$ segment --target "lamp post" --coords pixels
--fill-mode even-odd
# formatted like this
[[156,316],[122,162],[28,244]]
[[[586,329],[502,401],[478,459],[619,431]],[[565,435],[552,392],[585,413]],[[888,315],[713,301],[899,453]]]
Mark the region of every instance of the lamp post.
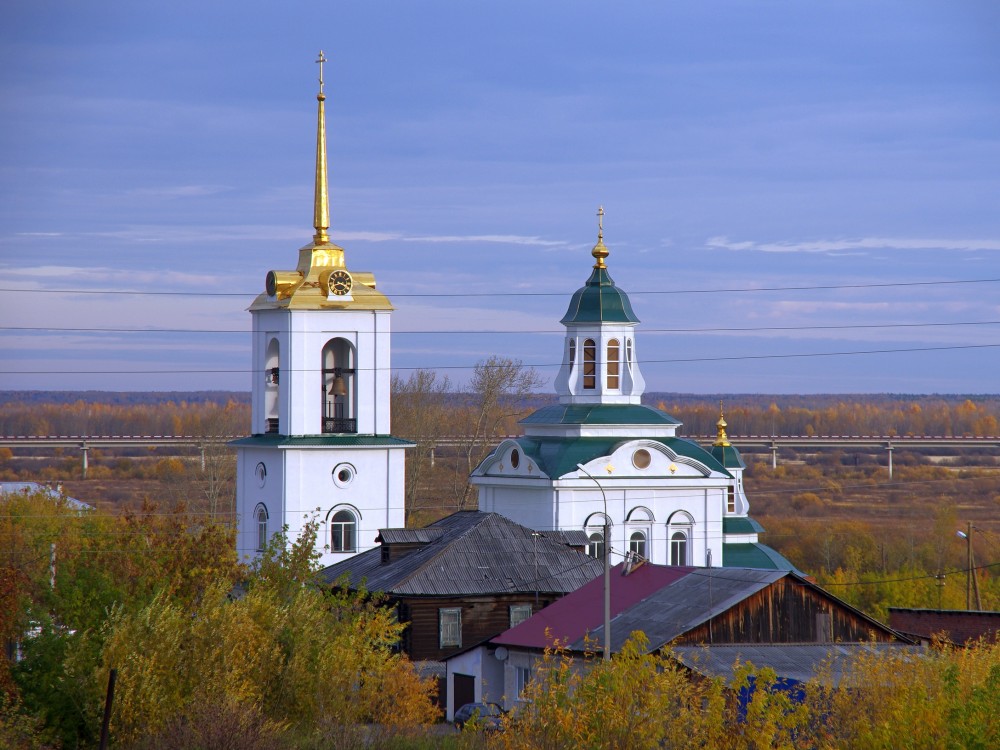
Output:
[[602,497],[604,505],[604,552],[603,556],[604,570],[603,596],[604,602],[604,631],[603,660],[610,660],[610,641],[611,637],[610,610],[610,521],[607,510],[607,497],[600,482],[587,471],[579,462],[576,467],[597,485]]
[[966,541],[967,551],[967,584],[966,609],[971,611],[971,604],[973,588],[975,589],[975,594],[977,607],[977,611],[981,611],[981,601],[979,592],[978,581],[976,577],[972,544],[972,538],[973,524],[968,521],[967,528],[967,532],[957,530],[956,535]]

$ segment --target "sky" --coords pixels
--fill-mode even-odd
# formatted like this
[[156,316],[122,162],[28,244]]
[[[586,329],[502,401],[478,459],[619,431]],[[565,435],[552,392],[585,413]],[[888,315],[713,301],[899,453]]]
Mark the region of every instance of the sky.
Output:
[[325,51],[332,238],[345,248],[348,269],[372,272],[394,304],[392,366],[404,378],[415,368],[435,369],[461,388],[475,363],[495,353],[520,359],[551,383],[563,348],[560,320],[572,294],[589,276],[601,205],[609,270],[641,318],[636,349],[649,390],[691,393],[997,393],[1000,367],[1000,3],[930,0],[573,2],[347,1],[302,2],[7,0],[0,13],[0,389],[115,390],[250,390],[250,305],[270,269],[294,269],[298,248],[311,239],[318,51]]

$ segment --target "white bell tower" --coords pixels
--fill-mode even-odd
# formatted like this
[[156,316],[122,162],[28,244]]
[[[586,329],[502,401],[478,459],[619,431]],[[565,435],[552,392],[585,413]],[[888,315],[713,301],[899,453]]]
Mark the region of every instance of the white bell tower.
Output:
[[374,275],[347,269],[344,250],[330,241],[323,75],[323,52],[317,61],[320,65],[314,204],[314,234],[312,242],[299,249],[296,270],[267,272],[264,290],[249,307],[253,321],[252,436],[233,442],[237,452],[237,511],[239,518],[238,551],[242,559],[257,558],[273,534],[286,526],[289,539],[295,539],[311,518],[319,523],[317,543],[323,565],[330,565],[374,546],[378,529],[404,526],[404,450],[412,444],[390,435],[390,301],[376,289]]

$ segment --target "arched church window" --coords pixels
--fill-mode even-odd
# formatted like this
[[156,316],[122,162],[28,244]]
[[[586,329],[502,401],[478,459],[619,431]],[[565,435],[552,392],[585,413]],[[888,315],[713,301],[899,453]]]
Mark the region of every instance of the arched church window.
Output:
[[332,552],[356,552],[356,532],[357,522],[353,513],[347,510],[340,510],[333,515],[330,524],[330,530],[331,542],[330,547]]
[[619,389],[620,362],[619,358],[620,354],[620,344],[618,339],[611,339],[607,345],[606,367],[607,383],[607,388],[615,390]]
[[576,352],[576,340],[571,338],[568,343],[568,361],[569,372],[572,373],[575,364]]
[[355,381],[355,351],[351,343],[342,338],[335,338],[327,342],[323,349],[322,356],[323,371],[321,380],[323,391],[322,433],[357,433]]
[[670,541],[670,564],[678,566],[687,564],[688,558],[688,541],[687,534],[682,531],[676,531],[672,533]]
[[604,555],[604,538],[602,532],[592,532],[589,536],[589,540],[587,548],[587,554],[590,556],[603,561]]
[[585,339],[583,346],[583,389],[592,390],[596,388],[596,345],[593,339]]
[[257,551],[263,551],[266,547],[268,539],[268,513],[266,508],[262,503],[256,507],[255,518],[257,530]]
[[646,536],[644,532],[640,531],[636,531],[631,534],[629,542],[629,551],[635,555],[638,555],[639,557],[646,558]]

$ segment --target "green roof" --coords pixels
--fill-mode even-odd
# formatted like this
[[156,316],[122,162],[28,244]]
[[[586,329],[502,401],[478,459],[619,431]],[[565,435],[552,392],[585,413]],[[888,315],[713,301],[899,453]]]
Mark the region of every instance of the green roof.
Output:
[[[534,461],[545,475],[553,479],[560,477],[574,470],[578,464],[584,464],[594,459],[611,454],[620,446],[633,439],[625,440],[618,437],[548,438],[521,437],[516,440],[523,453]],[[693,459],[705,465],[708,469],[730,476],[726,469],[713,458],[709,453],[692,441],[675,437],[647,438],[671,448],[677,455]]]
[[732,445],[724,446],[713,445],[710,450],[713,455],[725,466],[729,468],[745,469],[746,465],[742,458],[740,453],[736,447]]
[[577,290],[571,299],[567,312],[561,321],[563,324],[582,323],[638,323],[639,320],[633,311],[628,296],[621,290],[616,287],[606,268],[595,267],[585,286]]
[[761,543],[723,543],[723,567],[732,568],[749,568],[775,570],[788,570],[803,575],[793,564],[770,547]]
[[725,516],[723,519],[723,530],[724,534],[741,534],[764,533],[765,529],[760,523],[750,517],[734,516]]
[[258,434],[232,441],[228,445],[240,447],[397,447],[407,447],[415,445],[410,441],[389,435],[355,434],[339,434],[296,436],[288,436],[276,434]]
[[667,413],[647,406],[636,404],[557,404],[540,408],[520,421],[521,424],[570,424],[593,425],[667,425],[674,426],[682,424]]

